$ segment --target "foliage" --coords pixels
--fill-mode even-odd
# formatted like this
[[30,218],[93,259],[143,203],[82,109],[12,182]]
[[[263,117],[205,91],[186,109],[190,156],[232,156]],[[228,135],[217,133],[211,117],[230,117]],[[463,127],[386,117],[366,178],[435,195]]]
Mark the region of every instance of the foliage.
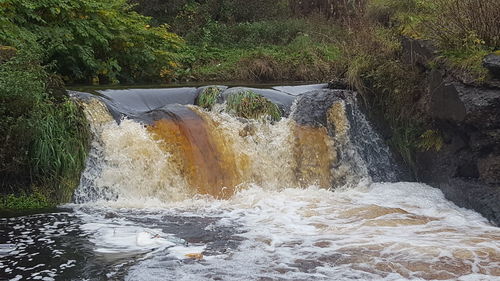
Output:
[[43,69],[39,66],[34,58],[30,56],[18,57],[6,63],[0,65],[0,117],[0,144],[0,171],[2,182],[2,186],[8,185],[8,183],[17,179],[25,179],[28,184],[30,178],[29,155],[31,141],[35,136],[35,129],[34,124],[35,118],[32,114],[43,101],[45,88],[43,83],[45,76]]
[[195,41],[183,53],[183,64],[189,69],[188,73],[179,74],[179,79],[216,80],[274,81],[281,80],[324,81],[329,79],[340,53],[338,46],[334,41],[335,36],[340,33],[339,29],[332,27],[326,22],[321,19],[295,19],[283,21],[265,21],[233,25],[217,24],[210,26],[211,31],[206,34],[220,34],[212,37],[194,37],[187,42]]
[[150,27],[148,18],[131,11],[131,6],[124,0],[97,1],[93,0],[80,1],[62,0],[45,1],[7,0],[0,5],[0,44],[8,45],[43,55],[42,59],[44,63],[53,64],[54,69],[69,82],[88,82],[92,81],[109,82],[126,82],[159,79],[161,73],[165,79],[170,78],[169,74],[178,67],[176,53],[183,45],[181,38],[167,31],[168,26]]
[[0,114],[2,118],[0,122],[0,141],[2,145],[0,149],[0,169],[2,193],[19,193],[21,189],[29,193],[31,189],[38,188],[41,193],[55,202],[64,202],[69,200],[73,190],[77,185],[85,162],[88,139],[87,123],[84,116],[77,106],[66,97],[58,97],[51,95],[55,91],[47,89],[49,76],[39,64],[39,60],[31,55],[22,52],[9,61],[0,65]]
[[175,32],[184,35],[191,30],[206,25],[208,21],[214,21],[224,23],[231,23],[250,22],[269,19],[284,18],[290,15],[287,0],[256,0],[252,1],[240,0],[176,0],[172,1],[156,0],[133,0],[132,2],[138,5],[134,8],[142,14],[153,17],[155,24],[160,24],[167,23],[172,24]]
[[54,205],[42,194],[38,192],[33,193],[28,195],[24,194],[16,196],[12,194],[4,196],[0,200],[0,211],[15,210],[30,210],[43,209],[48,208]]
[[47,103],[38,108],[34,115],[36,122],[34,126],[38,137],[33,142],[30,153],[32,173],[40,183],[51,186],[56,185],[55,194],[51,194],[51,198],[55,198],[59,202],[69,201],[73,192],[74,187],[78,186],[81,171],[83,170],[87,154],[87,138],[89,134],[85,117],[82,112],[74,102],[67,100],[59,104]]
[[444,144],[444,141],[441,135],[438,131],[434,130],[427,130],[420,136],[420,140],[418,146],[421,150],[426,151],[432,150],[439,151],[440,151]]
[[430,22],[428,32],[430,37],[435,40],[445,49],[467,47],[471,45],[483,45],[495,48],[500,48],[500,1],[494,0],[435,0],[434,20]]
[[196,102],[198,106],[200,106],[203,108],[211,110],[214,104],[215,105],[222,92],[221,88],[215,86],[211,86],[204,89],[203,90],[199,95]]
[[277,121],[281,119],[282,114],[279,107],[266,98],[262,96],[251,91],[242,91],[230,95],[227,100],[227,110],[237,116],[248,119],[260,119],[267,116],[273,121]]
[[254,22],[246,22],[234,24],[229,24],[211,21],[197,29],[191,29],[185,36],[189,43],[194,45],[209,46],[228,47],[255,46],[265,44],[281,45],[290,43],[299,35],[306,32],[309,27],[305,20],[297,19],[289,19],[287,20],[273,20]]
[[432,40],[438,48],[447,65],[454,69],[458,77],[468,81],[475,80],[481,82],[487,78],[487,72],[482,66],[482,61],[485,55],[500,47],[500,2],[495,0],[439,0],[435,1],[415,0],[373,0],[369,2],[367,14],[369,18],[385,25],[393,27],[402,34],[414,38]]

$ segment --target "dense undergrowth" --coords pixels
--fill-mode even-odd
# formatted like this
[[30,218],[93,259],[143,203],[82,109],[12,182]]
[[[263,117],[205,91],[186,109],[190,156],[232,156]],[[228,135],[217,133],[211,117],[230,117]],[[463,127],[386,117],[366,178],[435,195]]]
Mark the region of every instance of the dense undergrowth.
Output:
[[[0,64],[0,138],[0,174],[2,191],[2,195],[11,194],[0,201],[0,208],[33,208],[46,207],[51,204],[69,201],[73,191],[77,184],[86,158],[88,136],[86,119],[76,104],[69,100],[53,80],[58,80],[47,73],[35,56],[21,52],[6,62]],[[15,198],[12,194],[19,195]]]
[[315,20],[309,19],[303,19],[273,20],[248,23],[240,23],[232,25],[221,23],[211,23],[207,26],[201,27],[201,31],[187,34],[188,46],[182,53],[185,69],[176,77],[180,80],[212,80],[221,81],[230,80],[253,81],[276,81],[280,80],[293,81],[324,81],[331,77],[340,51],[337,44],[332,44],[338,30],[329,26],[327,22],[320,18]]

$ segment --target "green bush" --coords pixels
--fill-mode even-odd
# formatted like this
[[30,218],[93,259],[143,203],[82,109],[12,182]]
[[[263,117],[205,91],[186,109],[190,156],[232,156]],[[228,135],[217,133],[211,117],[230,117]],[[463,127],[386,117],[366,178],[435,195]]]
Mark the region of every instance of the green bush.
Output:
[[42,54],[43,63],[52,65],[57,72],[65,77],[66,81],[75,82],[124,82],[157,80],[161,77],[169,79],[178,66],[176,53],[183,45],[182,39],[167,30],[167,26],[150,27],[148,18],[131,11],[131,6],[124,0],[99,1],[95,0],[81,1],[64,0],[44,1],[11,0],[0,5],[0,44],[8,45]]
[[49,76],[36,58],[23,52],[9,61],[0,65],[0,113],[2,117],[0,121],[0,163],[1,193],[19,193],[23,191],[28,194],[35,189],[55,203],[69,201],[74,188],[78,185],[80,174],[84,166],[86,156],[89,134],[85,117],[79,108],[66,97],[53,97],[47,88]]
[[236,116],[248,119],[259,119],[267,117],[274,121],[279,121],[282,115],[279,107],[266,98],[262,96],[251,91],[244,91],[236,93],[230,95],[227,100],[227,110],[231,113],[235,114]]
[[54,205],[47,199],[48,198],[39,192],[35,192],[29,195],[23,194],[17,196],[12,194],[5,196],[0,199],[0,211],[8,211],[29,210],[33,210],[49,208]]

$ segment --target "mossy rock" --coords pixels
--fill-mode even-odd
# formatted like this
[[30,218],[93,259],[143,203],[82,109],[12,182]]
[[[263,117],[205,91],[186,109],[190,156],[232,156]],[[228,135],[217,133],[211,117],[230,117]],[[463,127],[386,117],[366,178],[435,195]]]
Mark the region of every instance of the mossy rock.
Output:
[[273,103],[268,99],[254,92],[246,90],[248,91],[237,92],[231,95],[227,98],[227,111],[239,117],[250,119],[260,119],[268,117],[273,121],[277,121],[281,119],[282,113],[277,105]]

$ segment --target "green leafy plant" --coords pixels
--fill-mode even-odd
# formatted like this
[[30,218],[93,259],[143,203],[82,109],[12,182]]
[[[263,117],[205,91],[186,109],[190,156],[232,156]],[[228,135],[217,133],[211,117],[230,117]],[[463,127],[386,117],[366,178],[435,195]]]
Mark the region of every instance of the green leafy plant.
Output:
[[277,121],[281,119],[282,115],[279,107],[266,98],[262,96],[251,91],[242,91],[230,95],[227,100],[227,110],[237,116],[248,119],[259,119],[267,117],[274,121]]
[[84,166],[89,138],[89,133],[87,129],[87,122],[80,108],[67,97],[56,95],[58,91],[48,88],[55,86],[49,82],[50,77],[40,65],[36,56],[22,52],[15,57],[0,65],[0,130],[0,185],[2,194],[30,194],[33,190],[37,190],[53,203],[65,202],[69,201],[74,189],[78,185],[81,172]]
[[124,0],[99,1],[95,0],[81,1],[71,1],[65,0],[43,1],[10,0],[0,6],[0,43],[44,55],[40,58],[44,64],[49,64],[69,82],[126,82],[171,79],[179,65],[176,53],[183,45],[183,40],[175,34],[169,32],[167,25],[153,27],[149,25],[149,18],[132,11],[132,6]]
[[16,195],[18,196],[12,194],[4,196],[0,199],[0,211],[19,210],[32,210],[43,209],[48,208],[54,206],[47,197],[42,194],[38,192],[36,192],[28,195],[26,194]]

